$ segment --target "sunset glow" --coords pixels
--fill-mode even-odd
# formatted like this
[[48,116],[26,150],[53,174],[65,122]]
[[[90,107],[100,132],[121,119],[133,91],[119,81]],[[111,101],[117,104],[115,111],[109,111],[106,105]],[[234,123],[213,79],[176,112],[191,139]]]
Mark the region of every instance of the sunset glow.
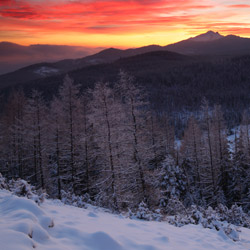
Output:
[[25,45],[34,44],[59,44],[78,45],[96,47],[96,46],[135,47],[153,44],[165,45],[188,38],[210,30],[218,31],[223,35],[234,34],[246,37],[250,37],[250,7],[249,0],[233,0],[231,1],[219,0],[106,0],[0,0],[0,41],[9,41]]

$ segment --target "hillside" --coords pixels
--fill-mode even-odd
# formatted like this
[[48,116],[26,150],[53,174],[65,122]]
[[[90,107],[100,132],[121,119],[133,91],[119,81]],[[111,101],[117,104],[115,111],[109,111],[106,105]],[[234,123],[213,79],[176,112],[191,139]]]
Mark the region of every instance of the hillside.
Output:
[[72,59],[84,57],[98,52],[104,48],[92,48],[81,46],[56,45],[36,44],[26,46],[14,43],[8,42],[0,42],[0,74],[5,74],[33,64],[44,62],[56,62],[65,58]]
[[27,250],[33,248],[47,250],[112,250],[175,250],[192,250],[196,249],[203,250],[208,249],[225,250],[245,250],[250,248],[250,230],[245,228],[240,228],[240,241],[234,241],[227,237],[223,231],[218,231],[211,229],[203,228],[199,225],[188,225],[178,228],[163,222],[157,222],[128,219],[121,215],[113,215],[99,208],[90,206],[86,209],[65,205],[57,200],[47,200],[39,207],[34,201],[18,197],[5,190],[0,190],[0,213],[1,217],[0,230],[1,250]]
[[[248,106],[250,99],[250,73],[249,75],[250,60],[250,56],[229,57],[187,56],[165,51],[158,51],[120,59],[113,63],[109,63],[90,66],[75,70],[68,73],[76,83],[80,84],[83,91],[92,86],[98,81],[102,81],[115,82],[120,69],[127,71],[135,77],[137,82],[146,89],[153,107],[156,111],[175,112],[191,111],[199,109],[201,101],[204,96],[208,99],[211,105],[216,104],[221,104],[226,114],[226,118],[230,126],[239,123],[239,114]],[[36,88],[44,92],[46,99],[51,99],[52,95],[57,93],[58,86],[62,84],[65,74],[54,76],[46,77],[17,84],[13,83],[11,87],[6,87],[2,89],[2,93],[10,91],[12,87],[22,87],[28,94],[32,88]],[[0,77],[2,85],[6,82],[11,82],[6,75]],[[18,79],[22,79],[21,75]]]
[[[57,46],[43,45],[34,45],[27,47],[9,43],[0,43],[0,51],[2,55],[0,58],[0,66],[3,59],[6,68],[11,62],[7,63],[5,62],[10,61],[13,56],[17,57],[19,54],[21,58],[25,56],[31,59],[27,66],[16,71],[0,76],[1,85],[0,88],[5,86],[37,79],[49,76],[56,75],[83,68],[88,66],[106,63],[112,63],[120,59],[134,56],[146,53],[158,51],[169,51],[186,55],[227,56],[236,56],[249,55],[250,51],[250,39],[231,35],[224,37],[217,32],[209,31],[208,32],[176,43],[164,46],[155,45],[151,45],[138,48],[132,48],[123,50],[115,48],[109,48],[85,57],[80,57],[84,54],[90,53],[90,48],[88,52],[82,51],[84,47]],[[40,63],[31,64],[38,60],[39,56],[41,57]],[[56,56],[60,58],[67,58],[59,61],[55,60]],[[79,57],[76,59],[66,59],[68,58],[74,58]],[[15,58],[15,64],[18,59]]]
[[[34,80],[55,75],[65,74],[70,71],[80,69],[88,66],[102,64],[107,63],[111,63],[119,59],[149,52],[164,50],[165,48],[155,45],[148,46],[139,48],[123,50],[113,48],[105,49],[98,53],[92,55],[77,59],[66,59],[56,62],[45,62],[33,64],[10,73],[0,75],[0,88],[8,87],[13,85],[23,83],[32,80]],[[46,56],[49,58],[49,55]],[[1,52],[1,45],[0,50]]]
[[[240,122],[240,116],[244,109],[247,109],[250,101],[250,76],[249,72],[250,62],[250,39],[233,36],[222,36],[218,33],[210,31],[196,37],[185,40],[178,43],[162,47],[155,45],[138,48],[123,50],[112,48],[104,50],[96,54],[82,58],[64,60],[53,63],[43,63],[31,65],[14,72],[0,76],[0,91],[5,98],[10,91],[16,88],[23,88],[29,96],[31,89],[36,88],[44,93],[45,99],[50,100],[54,94],[56,94],[66,74],[69,74],[77,84],[80,84],[82,91],[92,87],[96,81],[116,82],[118,73],[121,69],[129,73],[134,76],[139,84],[144,87],[149,96],[150,101],[155,111],[160,112],[167,112],[176,118],[176,114],[184,114],[190,112],[195,112],[199,109],[203,96],[209,100],[210,105],[218,104],[222,105],[227,123],[231,127]],[[6,99],[1,100],[3,104]]]
[[229,35],[224,37],[222,36],[215,39],[208,40],[204,40],[198,37],[185,40],[165,47],[167,50],[184,54],[189,55],[212,55],[229,56],[250,55],[250,38],[244,38],[237,36],[233,35]]

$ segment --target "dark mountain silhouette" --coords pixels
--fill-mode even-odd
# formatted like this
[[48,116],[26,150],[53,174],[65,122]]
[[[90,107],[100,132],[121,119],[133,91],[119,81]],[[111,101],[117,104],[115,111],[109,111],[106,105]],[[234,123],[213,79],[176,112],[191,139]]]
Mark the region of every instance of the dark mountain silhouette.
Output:
[[67,58],[71,58],[73,59],[90,55],[99,51],[104,48],[91,48],[80,46],[53,45],[42,45],[36,44],[38,45],[23,46],[18,44],[7,42],[0,42],[0,74],[7,73],[21,68],[33,64],[43,62],[55,62]]
[[[165,46],[152,45],[139,48],[129,49],[124,50],[113,48],[103,50],[98,53],[78,59],[66,59],[51,63],[40,63],[23,68],[15,72],[12,72],[5,76],[0,76],[1,83],[2,87],[8,84],[5,79],[9,81],[9,84],[28,81],[34,79],[38,79],[43,77],[65,73],[74,70],[87,66],[105,63],[111,63],[121,58],[130,57],[136,55],[154,51],[170,51],[187,55],[214,55],[227,56],[246,55],[250,54],[250,38],[242,38],[234,35],[224,36],[220,35],[218,32],[208,31],[207,33],[173,44]],[[0,53],[3,49],[5,56],[18,54],[33,55],[32,49],[42,54],[51,59],[48,53],[44,53],[44,51],[53,51],[51,58],[56,53],[62,55],[65,48],[71,50],[73,49],[68,46],[64,46],[34,45],[27,47],[14,44],[4,43],[0,43]],[[5,68],[9,65],[5,63]],[[0,67],[1,65],[1,59],[0,61]]]
[[149,45],[151,46],[147,46],[139,48],[123,50],[118,49],[114,48],[111,48],[103,50],[98,53],[83,58],[72,60],[63,60],[58,62],[54,64],[53,65],[59,69],[64,71],[76,69],[81,68],[87,66],[99,64],[104,63],[108,63],[113,62],[121,58],[128,57],[132,56],[149,52],[155,51],[166,50],[162,47],[157,45]]
[[[154,110],[158,112],[166,112],[175,117],[177,126],[183,127],[183,121],[191,112],[195,112],[200,109],[201,100],[204,96],[209,100],[210,104],[221,104],[225,113],[225,117],[230,127],[236,124],[240,121],[240,114],[244,109],[249,107],[250,99],[250,56],[189,56],[167,51],[155,51],[118,59],[114,62],[98,64],[84,67],[74,70],[68,72],[69,76],[73,78],[76,83],[80,85],[83,92],[88,88],[93,87],[95,82],[100,81],[107,81],[111,83],[117,81],[119,71],[122,69],[135,76],[137,82],[147,90],[150,102]],[[46,99],[51,99],[54,94],[57,94],[58,88],[62,83],[66,73],[64,73],[27,81],[14,83],[7,85],[1,89],[0,94],[8,94],[12,89],[22,87],[28,96],[34,87],[43,92]],[[2,84],[3,75],[0,78]],[[29,70],[34,70],[30,66]]]
[[[178,43],[163,47],[155,45],[135,49],[121,50],[113,48],[107,49],[93,55],[78,59],[63,60],[55,63],[47,63],[35,64],[11,73],[0,76],[0,93],[8,93],[12,88],[22,87],[28,95],[32,88],[36,88],[44,92],[47,99],[50,99],[53,95],[57,93],[58,88],[67,73],[78,83],[82,86],[82,90],[93,86],[95,82],[100,80],[112,82],[116,81],[118,73],[122,69],[135,76],[136,80],[148,90],[150,100],[154,108],[160,112],[169,112],[170,114],[182,114],[186,112],[192,112],[199,109],[201,100],[205,95],[211,104],[221,104],[224,110],[227,121],[232,124],[239,122],[240,113],[250,104],[250,74],[249,70],[250,66],[250,39],[238,37],[232,35],[224,37],[217,33],[209,33],[182,41]],[[179,50],[182,54],[174,52]],[[178,119],[182,119],[177,115]]]
[[190,38],[187,40],[190,40],[198,42],[204,42],[213,41],[218,39],[223,38],[223,36],[217,32],[209,31],[207,33],[201,34],[195,37]]
[[[141,61],[141,63],[147,63],[147,60],[152,60],[148,57],[154,57],[154,61],[161,62],[162,58],[165,60],[180,60],[186,57],[177,53],[165,51],[159,51],[159,46],[153,46],[143,47],[138,49],[120,50],[111,48],[106,50],[104,50],[97,54],[80,59],[74,60],[66,60],[60,61],[56,63],[44,63],[36,64],[26,67],[14,72],[6,74],[0,76],[0,89],[8,87],[17,85],[24,84],[31,81],[41,79],[42,82],[44,78],[55,75],[64,75],[69,72],[84,69],[89,70],[93,67],[90,66],[98,65],[102,68],[104,64],[109,64],[120,59],[124,58],[128,58],[128,61],[130,60],[134,61],[133,55],[134,56],[138,54],[141,56],[136,57],[138,62]],[[143,53],[151,50],[157,50],[154,52]],[[128,55],[132,55],[131,60],[130,57]]]
[[115,61],[121,58],[142,54],[147,52],[154,51],[165,50],[164,48],[156,45],[149,46],[133,49],[122,50],[113,48],[106,49],[100,52],[93,55],[78,59],[69,59],[63,60],[53,63],[40,63],[31,65],[18,70],[14,72],[8,73],[0,76],[0,89],[9,85],[11,85],[41,78],[53,75],[61,74],[88,66],[93,65],[105,63],[110,63]]
[[243,55],[250,54],[250,38],[243,38],[238,36],[230,35],[224,37],[217,33],[211,31],[193,38],[188,39],[174,44],[169,45],[165,47],[167,50],[188,55],[217,55],[230,56]]

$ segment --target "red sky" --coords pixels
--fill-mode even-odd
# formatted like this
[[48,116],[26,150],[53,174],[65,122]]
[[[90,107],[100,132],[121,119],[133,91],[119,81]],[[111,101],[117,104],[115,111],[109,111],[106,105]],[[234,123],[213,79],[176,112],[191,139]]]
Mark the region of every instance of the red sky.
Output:
[[87,46],[118,47],[135,47],[153,44],[165,45],[188,38],[210,30],[217,31],[224,35],[230,34],[234,34],[246,37],[250,37],[250,0],[0,0],[0,41],[8,41],[18,43],[23,45],[36,44],[62,44]]

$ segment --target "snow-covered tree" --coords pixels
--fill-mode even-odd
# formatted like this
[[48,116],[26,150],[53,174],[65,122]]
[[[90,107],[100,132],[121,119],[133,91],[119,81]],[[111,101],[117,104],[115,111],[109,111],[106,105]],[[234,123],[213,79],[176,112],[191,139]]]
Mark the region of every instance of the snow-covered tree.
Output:
[[187,178],[187,186],[189,190],[191,201],[197,204],[202,203],[203,197],[203,185],[201,177],[202,165],[202,154],[201,150],[202,144],[201,146],[202,140],[202,133],[198,124],[198,123],[192,115],[188,121],[187,129],[184,132],[184,137],[181,146],[181,151],[182,165],[186,174]]
[[244,124],[245,120],[243,120],[243,124],[240,128],[238,132],[238,136],[235,136],[235,150],[233,154],[232,165],[232,169],[231,167],[229,174],[228,172],[229,178],[229,186],[228,184],[229,191],[228,204],[231,205],[235,203],[243,206],[246,211],[250,208],[250,198],[249,200],[250,194],[250,166],[248,158],[247,145],[247,138],[246,124]]
[[18,90],[15,92],[11,93],[8,100],[3,113],[1,116],[2,117],[1,122],[1,154],[0,152],[2,162],[1,167],[2,167],[1,171],[11,177],[17,176],[24,177],[25,165],[24,159],[25,157],[24,144],[23,146],[24,140],[23,128],[24,116],[24,107],[26,103],[26,99],[22,90]]
[[216,164],[215,154],[215,150],[213,142],[212,119],[211,114],[211,110],[207,100],[203,99],[202,105],[203,119],[203,127],[202,150],[202,168],[201,175],[202,183],[204,187],[203,194],[207,201],[209,205],[216,205],[218,201],[219,175],[220,174]]
[[58,119],[55,123],[59,122],[58,133],[60,129],[60,138],[61,140],[60,145],[62,154],[60,157],[63,170],[65,172],[64,179],[65,184],[67,184],[69,189],[71,189],[73,193],[79,192],[78,188],[79,182],[79,172],[80,172],[83,155],[81,140],[82,123],[80,95],[79,86],[74,84],[73,80],[67,75],[64,79],[63,84],[59,89],[59,97],[57,102],[61,113]]
[[43,189],[47,188],[46,187],[47,173],[47,153],[46,149],[47,141],[47,132],[46,134],[47,126],[47,122],[46,117],[48,112],[44,101],[41,93],[36,90],[33,90],[31,96],[28,101],[25,107],[24,124],[23,132],[25,136],[24,141],[24,147],[27,152],[29,174],[28,179]]
[[225,196],[228,196],[228,173],[230,169],[230,157],[228,145],[227,132],[223,115],[221,108],[219,105],[215,105],[213,110],[212,117],[212,138],[214,150],[214,160],[215,168],[218,169],[219,181],[218,186],[219,184],[219,192],[221,193],[218,202],[220,203],[224,203],[225,205]]
[[160,188],[161,192],[160,201],[160,205],[165,208],[167,213],[171,211],[169,210],[174,210],[172,202],[174,201],[178,203],[179,205],[179,201],[181,203],[186,200],[187,190],[187,176],[186,176],[183,168],[177,165],[176,164],[175,159],[171,156],[167,156],[165,160],[161,163],[161,168],[160,175],[157,177],[160,178]]
[[[134,204],[141,201],[152,203],[155,198],[149,194],[153,192],[156,180],[153,173],[154,169],[150,165],[150,160],[154,159],[154,152],[156,153],[156,141],[153,142],[152,139],[155,138],[155,129],[151,119],[150,118],[147,99],[144,92],[136,83],[134,78],[121,70],[119,77],[119,79],[115,87],[119,95],[125,109],[123,111],[126,117],[126,131],[124,132],[126,137],[126,148],[127,154],[126,161],[129,166],[129,178],[131,181],[131,189],[133,190]],[[146,125],[149,124],[149,131]]]
[[90,116],[90,120],[93,125],[94,137],[95,135],[94,141],[98,147],[95,154],[98,159],[96,163],[100,166],[97,167],[98,177],[99,177],[96,184],[99,189],[99,199],[102,204],[118,210],[118,202],[121,183],[119,181],[119,175],[120,167],[119,163],[120,141],[120,137],[119,130],[121,122],[123,122],[121,108],[119,103],[115,101],[114,95],[114,91],[109,87],[107,83],[97,82],[93,90],[90,90],[91,100],[89,106],[91,112]]

